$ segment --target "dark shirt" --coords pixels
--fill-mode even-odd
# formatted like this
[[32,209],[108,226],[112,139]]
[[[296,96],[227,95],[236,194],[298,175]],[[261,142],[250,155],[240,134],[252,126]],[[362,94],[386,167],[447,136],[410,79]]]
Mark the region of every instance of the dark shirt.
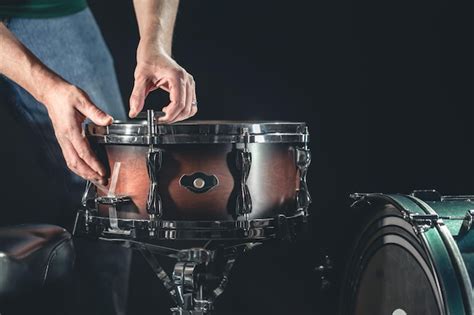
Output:
[[87,4],[86,0],[0,0],[0,18],[18,17],[29,18],[47,18],[63,16],[78,12],[86,8]]

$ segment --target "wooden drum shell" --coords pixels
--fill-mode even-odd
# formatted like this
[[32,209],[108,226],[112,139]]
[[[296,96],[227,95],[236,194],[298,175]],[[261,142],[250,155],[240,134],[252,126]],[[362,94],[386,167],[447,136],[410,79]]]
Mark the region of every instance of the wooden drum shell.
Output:
[[[236,167],[236,159],[240,144],[170,144],[155,146],[162,151],[161,169],[157,172],[158,192],[162,201],[162,219],[173,220],[233,220],[237,218],[235,208],[241,174]],[[299,187],[299,175],[295,159],[295,145],[287,143],[249,143],[248,148],[252,156],[251,168],[247,182],[253,206],[249,218],[261,218],[272,217],[278,214],[294,214],[296,207],[296,193]],[[117,218],[149,219],[146,207],[150,184],[147,168],[147,157],[149,146],[143,145],[95,144],[104,163],[112,171],[116,163],[120,161],[120,166],[114,194],[130,196],[133,202],[117,206]],[[206,192],[196,193],[181,185],[180,180],[183,175],[190,175],[198,172],[213,175],[218,178],[218,184]],[[98,207],[100,215],[109,216],[109,206],[102,205]],[[98,189],[98,196],[107,195],[109,186],[104,189]]]

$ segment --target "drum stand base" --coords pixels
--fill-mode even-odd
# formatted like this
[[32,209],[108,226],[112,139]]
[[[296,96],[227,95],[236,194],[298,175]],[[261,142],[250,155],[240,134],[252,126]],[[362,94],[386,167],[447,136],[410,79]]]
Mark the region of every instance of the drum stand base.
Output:
[[[172,315],[210,315],[213,309],[213,304],[216,298],[223,293],[228,281],[228,276],[237,257],[260,243],[248,243],[227,247],[220,246],[214,249],[198,248],[192,248],[177,250],[153,245],[138,243],[131,243],[132,248],[139,250],[154,272],[164,285],[170,294],[176,306],[170,309]],[[171,278],[163,269],[154,255],[155,254],[166,256],[176,259]]]

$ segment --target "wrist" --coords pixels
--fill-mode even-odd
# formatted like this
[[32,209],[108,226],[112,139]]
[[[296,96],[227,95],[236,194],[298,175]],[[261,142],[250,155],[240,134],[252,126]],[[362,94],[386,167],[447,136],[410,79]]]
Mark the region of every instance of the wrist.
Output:
[[158,55],[171,56],[171,44],[166,42],[165,40],[161,39],[159,35],[154,36],[150,36],[142,37],[141,36],[137,51],[137,58],[139,58],[143,55]]
[[48,108],[51,98],[61,90],[73,86],[67,82],[58,75],[48,69],[38,69],[35,75],[32,76],[32,80],[34,80],[34,86],[32,95],[41,103]]

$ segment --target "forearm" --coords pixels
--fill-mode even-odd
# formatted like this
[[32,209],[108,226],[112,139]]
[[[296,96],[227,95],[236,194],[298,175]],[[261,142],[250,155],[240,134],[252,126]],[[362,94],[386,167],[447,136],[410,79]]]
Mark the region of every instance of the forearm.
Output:
[[171,55],[173,31],[179,3],[179,0],[134,0],[134,4],[140,35],[140,40],[152,45],[156,46],[155,49],[161,49],[169,55]]
[[64,83],[64,80],[48,68],[36,57],[19,41],[15,37],[5,26],[3,23],[0,23],[0,73],[9,78],[24,88],[34,97],[42,103],[44,99],[44,91],[48,90],[53,86],[59,83]]

